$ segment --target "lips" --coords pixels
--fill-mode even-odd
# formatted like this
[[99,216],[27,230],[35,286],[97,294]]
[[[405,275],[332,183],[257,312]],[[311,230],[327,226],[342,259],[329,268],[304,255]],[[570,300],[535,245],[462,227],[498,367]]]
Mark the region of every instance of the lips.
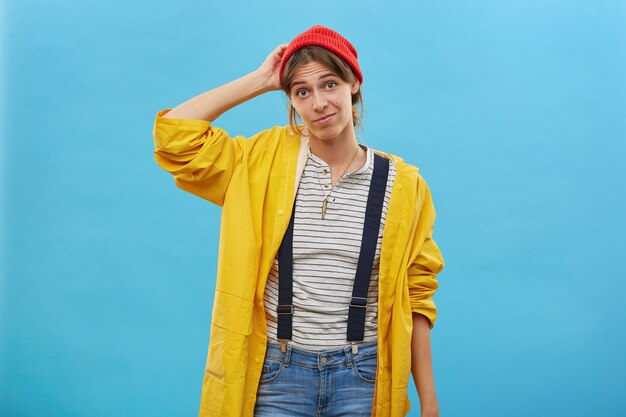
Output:
[[316,123],[323,123],[329,120],[331,120],[329,119],[337,113],[331,113],[333,114],[329,114],[315,120],[313,121]]

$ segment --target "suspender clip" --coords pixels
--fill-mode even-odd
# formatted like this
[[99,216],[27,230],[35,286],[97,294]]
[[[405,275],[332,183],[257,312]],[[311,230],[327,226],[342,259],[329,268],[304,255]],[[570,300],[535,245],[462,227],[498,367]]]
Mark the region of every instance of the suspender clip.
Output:
[[289,304],[290,305],[283,305],[279,304],[277,307],[277,314],[282,315],[286,314],[291,315],[293,314],[293,305]]
[[368,300],[367,298],[359,297],[355,297],[353,296],[350,303],[350,307],[357,307],[366,308],[368,304]]

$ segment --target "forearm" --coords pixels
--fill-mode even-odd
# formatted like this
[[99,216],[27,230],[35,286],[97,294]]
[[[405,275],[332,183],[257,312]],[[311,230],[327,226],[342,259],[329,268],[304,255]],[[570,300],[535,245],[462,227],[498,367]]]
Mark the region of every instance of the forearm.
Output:
[[413,328],[411,344],[412,360],[412,373],[414,382],[420,399],[420,403],[423,416],[435,417],[439,416],[438,404],[435,390],[432,364],[432,360],[430,336],[430,327],[428,319],[421,314],[413,313]]
[[167,118],[190,119],[213,121],[223,113],[232,108],[248,100],[272,89],[268,82],[268,76],[257,70],[246,75],[238,79],[206,92],[190,99],[174,108],[161,117]]

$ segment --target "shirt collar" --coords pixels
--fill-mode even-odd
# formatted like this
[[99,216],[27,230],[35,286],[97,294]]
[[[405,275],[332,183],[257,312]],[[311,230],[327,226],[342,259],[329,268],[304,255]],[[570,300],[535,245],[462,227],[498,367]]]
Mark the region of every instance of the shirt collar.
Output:
[[[367,174],[372,168],[373,155],[373,151],[365,145],[359,144],[360,147],[366,150],[366,160],[364,164],[358,169],[352,172],[346,173],[346,176],[351,175]],[[307,142],[307,162],[313,162],[316,167],[325,167],[330,169],[327,163],[317,156],[313,154]]]

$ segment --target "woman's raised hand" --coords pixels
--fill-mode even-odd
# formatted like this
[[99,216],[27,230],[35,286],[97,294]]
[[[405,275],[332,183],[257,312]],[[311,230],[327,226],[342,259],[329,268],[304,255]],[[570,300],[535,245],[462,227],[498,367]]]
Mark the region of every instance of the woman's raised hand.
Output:
[[287,47],[287,44],[281,44],[272,51],[258,69],[258,72],[266,78],[267,90],[280,90],[279,72],[281,59]]

